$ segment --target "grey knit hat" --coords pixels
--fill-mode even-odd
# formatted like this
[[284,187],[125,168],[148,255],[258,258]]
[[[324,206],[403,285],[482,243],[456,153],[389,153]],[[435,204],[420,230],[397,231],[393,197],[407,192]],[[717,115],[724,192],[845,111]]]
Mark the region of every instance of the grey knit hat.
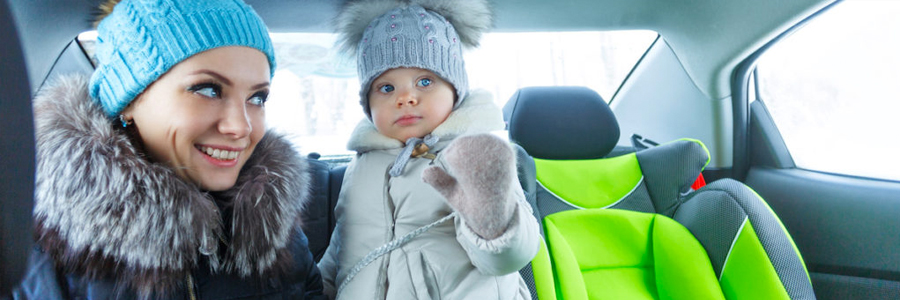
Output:
[[457,98],[454,109],[464,100],[468,92],[468,81],[462,55],[462,47],[476,47],[481,34],[491,26],[492,19],[490,10],[485,0],[474,0],[450,1],[444,0],[394,1],[374,0],[353,2],[345,7],[338,19],[343,51],[356,54],[360,85],[360,102],[367,116],[371,119],[368,101],[368,94],[372,81],[387,70],[402,67],[422,68],[431,71],[455,87]]

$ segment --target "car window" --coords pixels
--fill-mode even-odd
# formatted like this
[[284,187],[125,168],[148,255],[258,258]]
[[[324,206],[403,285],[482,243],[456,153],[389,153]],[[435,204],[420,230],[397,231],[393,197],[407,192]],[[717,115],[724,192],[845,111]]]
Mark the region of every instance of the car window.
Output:
[[839,3],[772,47],[761,56],[757,65],[758,92],[757,99],[765,104],[784,140],[797,167],[825,172],[895,180],[900,180],[900,141],[897,134],[900,124],[897,114],[900,109],[900,91],[896,88],[900,82],[900,27],[900,2],[856,0]]
[[[488,33],[483,36],[479,47],[464,52],[471,89],[488,89],[494,96],[495,102],[502,107],[518,88],[529,86],[552,86],[573,85],[590,87],[609,101],[631,70],[657,37],[653,31],[622,31]],[[302,153],[316,152],[326,157],[347,155],[346,144],[352,131],[360,120],[365,117],[359,103],[359,85],[354,58],[338,54],[334,46],[337,35],[327,33],[271,33],[277,57],[277,69],[272,82],[267,109],[267,127],[286,133]],[[90,53],[96,32],[88,32],[78,36],[84,49]]]

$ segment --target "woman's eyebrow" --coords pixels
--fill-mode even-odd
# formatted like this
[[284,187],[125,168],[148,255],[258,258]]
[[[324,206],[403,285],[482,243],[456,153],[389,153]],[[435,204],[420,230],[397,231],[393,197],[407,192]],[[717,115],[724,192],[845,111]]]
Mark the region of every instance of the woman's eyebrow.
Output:
[[200,69],[190,74],[192,75],[205,74],[215,78],[217,80],[228,86],[232,86],[233,85],[231,81],[224,76],[220,74],[210,70],[206,69]]
[[268,87],[271,84],[268,82],[264,82],[255,85],[251,87],[251,90],[256,90]]
[[[232,86],[233,84],[229,79],[222,75],[214,71],[206,69],[201,69],[191,73],[191,75],[204,74],[208,75],[223,83],[223,84],[228,86]],[[263,82],[252,86],[251,89],[255,90],[264,88],[270,86],[270,82]]]

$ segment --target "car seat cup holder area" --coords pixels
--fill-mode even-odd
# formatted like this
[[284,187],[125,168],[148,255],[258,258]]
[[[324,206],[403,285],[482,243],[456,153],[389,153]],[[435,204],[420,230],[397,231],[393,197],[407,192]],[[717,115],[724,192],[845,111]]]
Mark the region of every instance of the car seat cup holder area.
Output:
[[520,89],[504,107],[511,141],[522,147],[534,160],[535,186],[534,197],[528,199],[542,225],[544,237],[541,249],[531,264],[530,273],[522,276],[533,276],[533,297],[540,299],[815,299],[809,276],[800,254],[781,222],[761,197],[741,182],[730,179],[716,180],[696,190],[692,188],[700,173],[709,162],[709,152],[700,140],[681,139],[614,157],[606,157],[618,141],[619,127],[611,110],[597,93],[584,87],[531,87]]

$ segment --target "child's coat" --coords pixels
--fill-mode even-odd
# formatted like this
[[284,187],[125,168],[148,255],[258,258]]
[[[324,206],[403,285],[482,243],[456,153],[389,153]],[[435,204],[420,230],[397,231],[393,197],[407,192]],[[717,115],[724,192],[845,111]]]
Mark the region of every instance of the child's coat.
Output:
[[[380,135],[369,120],[363,120],[352,135],[349,147],[359,153],[347,169],[335,211],[337,225],[326,253],[319,264],[325,282],[326,292],[333,296],[354,265],[371,251],[422,226],[427,225],[451,213],[452,209],[438,192],[420,179],[423,170],[432,164],[443,165],[441,151],[454,138],[464,134],[483,133],[503,129],[504,124],[499,110],[485,91],[474,91],[432,134],[441,138],[430,152],[438,155],[433,161],[427,158],[412,158],[400,176],[391,178],[388,171],[403,147],[402,142]],[[530,299],[529,291],[517,271],[528,263],[537,252],[540,235],[538,225],[532,215],[517,180],[510,185],[512,197],[517,197],[518,206],[507,231],[497,238],[489,241],[479,237],[458,217],[438,225],[361,269],[341,292],[340,299]]]

